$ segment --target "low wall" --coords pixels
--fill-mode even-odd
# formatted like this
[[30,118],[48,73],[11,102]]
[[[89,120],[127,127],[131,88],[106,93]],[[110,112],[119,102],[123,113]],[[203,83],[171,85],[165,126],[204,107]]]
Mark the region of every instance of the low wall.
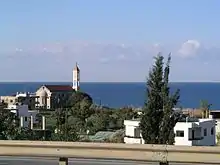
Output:
[[220,163],[220,147],[200,147],[194,146],[190,147],[182,146],[155,145],[143,144],[123,144],[101,143],[84,143],[62,142],[36,141],[0,141],[0,156],[15,156],[48,157],[54,157],[58,158],[62,157],[73,158],[95,158],[110,159],[133,160],[147,161],[166,162],[170,162],[193,163]]

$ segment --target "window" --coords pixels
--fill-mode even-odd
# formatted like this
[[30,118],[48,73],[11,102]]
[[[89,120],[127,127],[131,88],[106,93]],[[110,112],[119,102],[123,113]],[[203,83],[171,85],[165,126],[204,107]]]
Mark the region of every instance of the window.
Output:
[[140,136],[140,128],[135,128],[134,131],[134,136],[135,138],[139,138]]
[[177,130],[176,133],[176,137],[184,137],[184,131]]
[[212,127],[211,130],[211,135],[215,134],[214,133],[214,127]]
[[29,120],[28,119],[25,115],[25,121]]
[[207,129],[205,127],[204,132],[204,136],[207,136]]

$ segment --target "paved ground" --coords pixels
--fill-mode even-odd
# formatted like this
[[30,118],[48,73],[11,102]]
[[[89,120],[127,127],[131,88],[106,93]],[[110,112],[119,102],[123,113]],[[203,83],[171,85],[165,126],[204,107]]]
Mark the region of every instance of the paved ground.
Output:
[[[58,161],[57,159],[49,158],[37,158],[25,157],[21,158],[17,157],[0,157],[0,165],[58,165]],[[105,160],[87,159],[70,159],[69,161],[69,165],[157,165],[160,163],[153,163],[135,162],[127,161],[109,160]],[[184,165],[182,164],[177,164],[174,163],[170,165]],[[197,164],[192,164],[195,165]],[[199,165],[198,163],[197,165]]]

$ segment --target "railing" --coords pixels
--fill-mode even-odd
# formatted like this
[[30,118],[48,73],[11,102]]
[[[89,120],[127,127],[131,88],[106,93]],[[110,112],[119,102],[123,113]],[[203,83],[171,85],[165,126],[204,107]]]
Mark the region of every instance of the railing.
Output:
[[194,146],[190,147],[182,146],[153,145],[137,144],[122,144],[100,143],[87,143],[59,142],[37,141],[0,141],[0,156],[16,156],[21,157],[25,156],[36,157],[51,157],[60,158],[60,164],[67,164],[69,158],[92,158],[111,159],[130,160],[141,161],[160,162],[160,164],[168,164],[168,162],[185,163],[201,163],[220,164],[220,147],[208,147]]

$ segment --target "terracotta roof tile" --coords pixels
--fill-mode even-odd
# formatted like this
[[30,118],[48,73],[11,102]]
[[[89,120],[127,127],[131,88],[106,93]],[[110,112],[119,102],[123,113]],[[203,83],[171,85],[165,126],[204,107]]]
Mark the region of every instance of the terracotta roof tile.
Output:
[[66,85],[45,85],[46,89],[47,88],[52,92],[67,91],[73,91],[73,90],[72,86]]

